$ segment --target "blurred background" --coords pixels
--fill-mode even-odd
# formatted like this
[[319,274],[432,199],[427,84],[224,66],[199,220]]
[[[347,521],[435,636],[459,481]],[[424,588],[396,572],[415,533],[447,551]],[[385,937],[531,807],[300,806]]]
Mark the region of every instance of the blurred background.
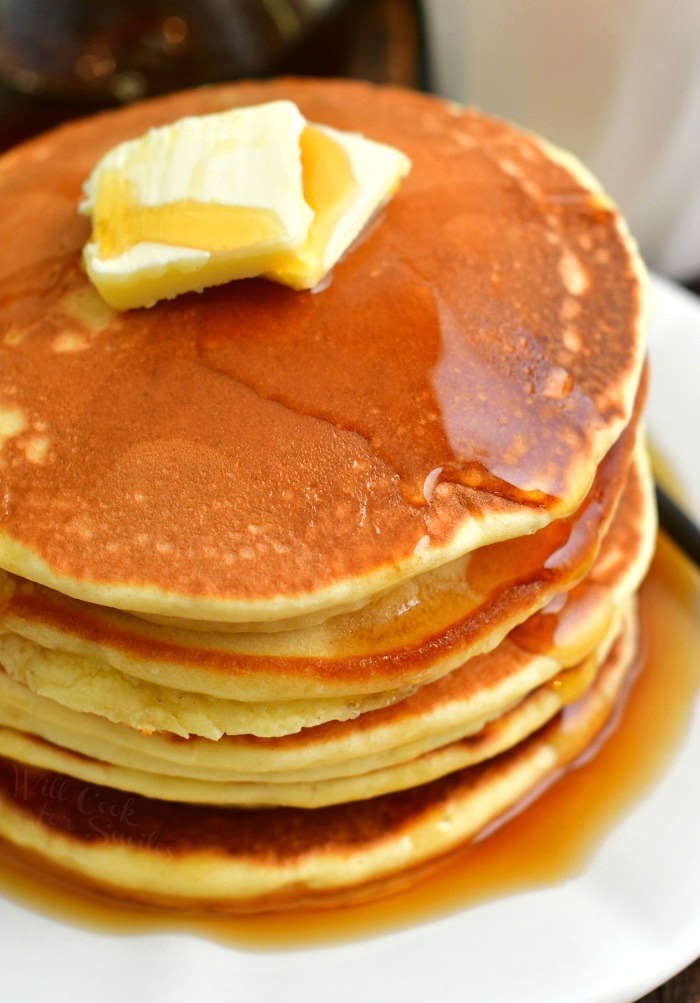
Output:
[[597,174],[624,211],[651,267],[694,285],[700,280],[700,2],[696,0],[613,0],[408,0],[0,0],[0,142],[3,148],[68,117],[184,87],[223,80],[288,73],[349,76],[430,89],[518,122],[576,152]]
[[423,87],[427,81],[421,76],[418,3],[411,0],[0,0],[0,139],[5,147],[48,125],[73,116],[181,88],[218,81],[290,73],[321,76],[342,75]]
[[435,89],[527,126],[577,154],[601,181],[623,210],[649,264],[658,270],[685,280],[700,275],[700,2],[696,0],[485,0],[424,0]]
[[350,76],[432,90],[518,122],[576,152],[601,180],[623,210],[650,266],[700,290],[700,0],[330,0],[0,0],[0,147],[5,148],[66,118],[176,89],[223,80],[288,73]]

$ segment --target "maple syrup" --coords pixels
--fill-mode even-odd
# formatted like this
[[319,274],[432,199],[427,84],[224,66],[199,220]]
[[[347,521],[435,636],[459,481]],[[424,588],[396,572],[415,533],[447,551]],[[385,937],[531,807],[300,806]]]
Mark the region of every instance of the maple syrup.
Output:
[[[7,846],[0,847],[0,887],[8,898],[75,925],[116,933],[136,933],[180,929],[238,946],[281,949],[374,935],[469,907],[480,901],[562,881],[579,872],[603,836],[639,796],[659,778],[684,733],[700,683],[700,578],[673,545],[661,536],[652,569],[640,595],[643,659],[634,685],[594,748],[521,812],[512,814],[483,837],[436,863],[417,871],[341,897],[338,908],[328,899],[326,907],[240,917],[173,913],[110,900],[74,886],[57,874],[42,873],[31,858],[21,856]],[[382,893],[382,899],[361,901]]]

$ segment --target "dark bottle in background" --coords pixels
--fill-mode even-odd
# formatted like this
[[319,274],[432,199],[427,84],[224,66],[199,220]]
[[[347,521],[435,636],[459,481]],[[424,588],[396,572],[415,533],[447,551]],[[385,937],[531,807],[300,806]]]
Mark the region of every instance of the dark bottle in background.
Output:
[[212,81],[267,74],[295,47],[332,4],[332,0],[4,0],[0,5],[0,74],[20,92],[105,105]]
[[284,73],[319,76],[347,76],[411,86],[425,86],[425,66],[422,59],[419,0],[0,0],[0,150],[69,118],[146,97],[201,84]]

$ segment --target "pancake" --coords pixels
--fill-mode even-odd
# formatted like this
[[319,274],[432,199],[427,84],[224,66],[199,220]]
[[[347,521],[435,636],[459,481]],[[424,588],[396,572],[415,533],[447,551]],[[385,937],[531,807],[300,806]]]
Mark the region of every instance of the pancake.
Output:
[[[280,81],[198,90],[105,114],[64,127],[15,150],[0,160],[0,419],[5,500],[0,512],[0,568],[85,601],[115,608],[202,621],[283,621],[347,607],[491,543],[527,535],[577,512],[599,465],[631,419],[643,358],[644,285],[639,261],[617,213],[585,171],[529,134],[425,96],[349,82]],[[78,261],[89,225],[75,213],[81,184],[103,152],[116,143],[173,118],[288,97],[313,121],[361,132],[404,149],[414,163],[408,180],[320,293],[297,293],[261,280],[238,282],[123,315],[113,315],[90,288]],[[16,233],[32,234],[18,246]]]
[[150,797],[194,804],[315,808],[369,798],[422,784],[464,767],[496,756],[524,739],[587,690],[620,630],[619,615],[597,649],[578,665],[562,672],[494,719],[473,723],[466,731],[461,728],[430,743],[411,743],[394,750],[389,763],[378,767],[375,762],[353,762],[352,766],[359,771],[331,777],[293,777],[277,773],[252,779],[236,777],[200,779],[148,770],[146,763],[139,762],[137,768],[112,762],[104,751],[98,758],[83,755],[13,727],[0,727],[0,755],[30,766],[66,774],[79,779]]
[[[645,454],[640,450],[601,552],[585,580],[511,633],[493,652],[472,659],[443,678],[385,709],[365,713],[349,723],[307,728],[295,735],[268,741],[246,736],[213,742],[198,740],[174,741],[166,734],[143,734],[111,724],[96,716],[73,712],[0,674],[0,724],[33,734],[46,742],[127,770],[149,771],[161,786],[171,777],[224,784],[242,782],[309,783],[349,776],[359,777],[411,759],[479,731],[518,704],[532,691],[582,660],[599,662],[619,624],[619,617],[639,585],[649,563],[655,535],[655,514],[651,481]],[[110,784],[145,792],[144,782],[135,787],[111,778]],[[318,797],[318,793],[295,792],[296,804],[303,797]],[[544,704],[554,713],[560,706],[550,700]],[[571,688],[571,683],[555,681],[553,687]],[[0,754],[10,754],[0,740]],[[72,773],[65,762],[59,770]],[[29,761],[45,765],[34,758],[28,753]]]
[[[159,99],[62,127],[0,158],[0,553],[0,836],[103,890],[148,901],[236,909],[274,908],[377,882],[448,852],[533,794],[591,746],[622,697],[638,648],[635,594],[650,559],[656,522],[643,437],[645,282],[636,250],[617,212],[591,176],[568,155],[511,126],[422,95],[358,83],[283,80],[216,87]],[[101,301],[79,264],[89,224],[76,213],[81,184],[108,147],[179,117],[283,98],[295,100],[310,121],[363,133],[410,155],[412,173],[319,288],[298,293],[261,279],[239,281],[118,315]]]
[[[164,736],[134,735],[92,717],[68,711],[0,675],[0,755],[92,782],[151,796],[195,803],[315,807],[367,798],[425,782],[504,751],[524,738],[587,689],[618,634],[621,619],[649,564],[655,527],[651,479],[643,450],[639,450],[613,521],[594,566],[584,581],[519,627],[491,653],[469,661],[440,682],[420,688],[412,697],[343,725],[308,729],[291,739],[257,743],[253,740],[213,742],[213,752],[189,747],[186,764],[176,762],[183,743],[175,743],[171,754]],[[244,770],[251,758],[256,769]]]
[[[137,728],[213,738],[247,731],[260,736],[281,735],[328,720],[353,718],[362,711],[391,703],[405,694],[406,687],[424,684],[442,676],[471,657],[494,648],[509,630],[584,575],[594,560],[623,490],[636,429],[630,425],[604,460],[583,506],[573,519],[559,520],[529,538],[485,547],[448,574],[415,593],[381,601],[379,610],[345,615],[343,623],[286,634],[215,636],[207,647],[203,631],[184,636],[174,628],[159,627],[62,600],[60,595],[19,582],[10,582],[0,613],[0,661],[8,673],[38,693],[78,710],[92,712]],[[366,646],[367,635],[382,646],[379,651],[346,649],[358,635]],[[222,691],[239,699],[267,700],[265,707],[244,707],[220,696]],[[270,697],[286,700],[281,707],[272,704]],[[213,700],[211,678],[218,684]],[[308,703],[292,703],[295,696]]]
[[441,779],[396,794],[314,810],[287,808],[255,810],[181,804],[144,798],[0,758],[0,835],[86,882],[114,894],[168,905],[217,907],[238,910],[268,909],[323,897],[330,892],[360,886],[414,867],[450,850],[486,826],[584,752],[606,724],[631,672],[636,648],[636,626],[632,616],[587,694],[532,737],[486,763],[455,772]]

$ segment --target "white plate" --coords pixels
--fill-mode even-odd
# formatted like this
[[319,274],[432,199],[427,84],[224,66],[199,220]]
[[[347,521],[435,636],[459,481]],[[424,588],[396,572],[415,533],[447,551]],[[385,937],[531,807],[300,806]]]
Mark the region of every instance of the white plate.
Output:
[[[691,730],[659,784],[611,831],[579,877],[556,886],[507,897],[399,932],[335,947],[279,952],[248,953],[186,935],[109,936],[73,928],[7,901],[0,901],[0,998],[9,1003],[95,1003],[169,1003],[206,997],[229,1001],[333,1003],[367,1003],[398,999],[405,1003],[629,1003],[685,966],[700,953],[700,717],[696,712]],[[683,476],[696,516],[700,519],[700,308],[694,298],[666,281],[656,280],[651,342],[654,374],[648,422],[656,445]]]

